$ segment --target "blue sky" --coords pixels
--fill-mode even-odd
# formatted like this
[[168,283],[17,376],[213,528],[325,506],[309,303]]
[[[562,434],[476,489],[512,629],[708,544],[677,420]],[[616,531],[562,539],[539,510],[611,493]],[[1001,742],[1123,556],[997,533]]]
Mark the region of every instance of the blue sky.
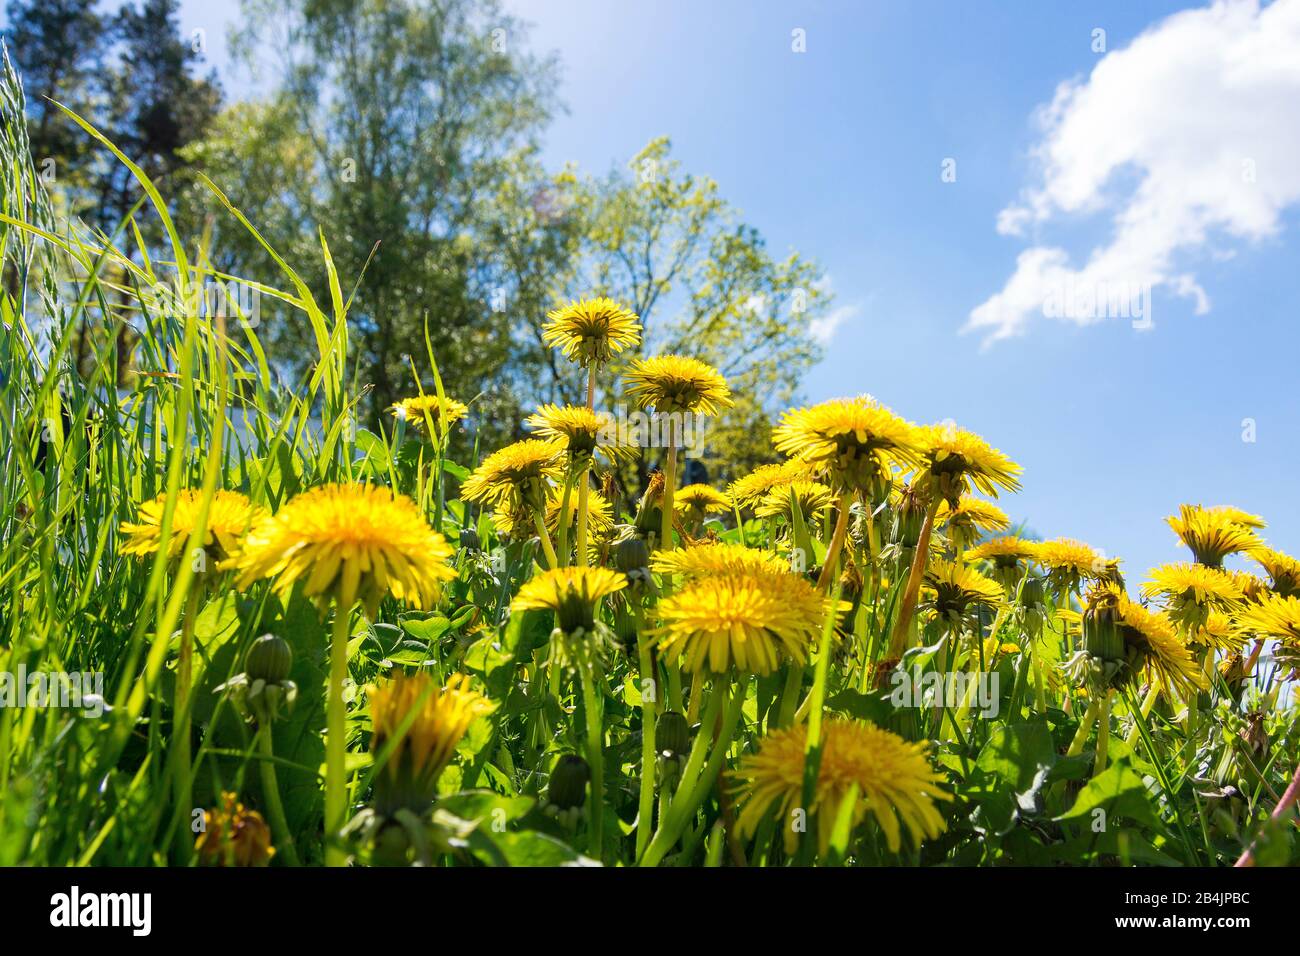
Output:
[[[982,434],[1024,466],[1024,492],[1001,503],[1043,536],[1075,536],[1122,558],[1135,584],[1152,564],[1185,557],[1162,520],[1183,501],[1235,505],[1266,516],[1270,544],[1300,552],[1300,522],[1289,498],[1300,463],[1294,307],[1300,292],[1297,225],[1300,66],[1300,0],[1260,6],[1246,0],[1215,9],[1170,2],[750,2],[515,0],[510,7],[533,24],[531,46],[560,53],[567,111],[547,133],[546,160],[600,170],[625,161],[653,136],[668,134],[686,169],[711,175],[778,252],[794,247],[825,267],[841,309],[825,360],[806,381],[808,400],[869,392],[916,422],[949,418]],[[1151,287],[1148,330],[1123,317],[1084,324],[1042,315],[1044,289],[1117,286]],[[230,94],[249,91],[248,81],[227,69],[224,29],[238,17],[234,0],[184,0],[183,26],[207,29],[210,53]],[[805,30],[806,53],[791,50],[794,29]],[[941,179],[945,159],[956,160],[956,181]]]

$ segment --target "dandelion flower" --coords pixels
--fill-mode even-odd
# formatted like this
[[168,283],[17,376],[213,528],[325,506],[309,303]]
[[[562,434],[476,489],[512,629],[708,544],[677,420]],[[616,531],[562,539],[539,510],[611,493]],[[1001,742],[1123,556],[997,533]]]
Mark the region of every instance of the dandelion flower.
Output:
[[[368,689],[372,728],[371,752],[378,756],[390,744],[394,747],[376,780],[376,806],[381,815],[391,816],[402,808],[421,814],[435,798],[437,780],[454,755],[455,749],[476,717],[491,712],[492,705],[470,687],[470,678],[465,674],[453,676],[444,687],[439,687],[426,671],[410,676],[400,672],[392,678]],[[403,735],[400,730],[409,718],[412,722]]]
[[794,481],[813,477],[808,464],[799,459],[792,459],[784,463],[761,465],[748,475],[734,481],[728,486],[728,493],[740,508],[754,508],[768,496],[770,492],[788,485]]
[[1235,621],[1237,629],[1249,635],[1260,635],[1280,640],[1300,649],[1300,598],[1292,596],[1270,595],[1257,605],[1248,606],[1237,614]]
[[217,809],[203,811],[204,826],[194,843],[201,865],[224,867],[266,867],[275,853],[269,828],[261,814],[244,806],[233,792],[224,792],[221,797],[221,804]]
[[1250,525],[1239,520],[1245,513],[1226,507],[1205,508],[1198,505],[1183,504],[1178,516],[1171,516],[1165,519],[1183,544],[1191,550],[1196,562],[1218,568],[1226,555],[1255,550],[1262,546],[1262,542]]
[[607,568],[574,566],[553,569],[534,576],[519,589],[512,604],[514,610],[549,610],[555,613],[557,627],[566,634],[575,635],[580,632],[594,631],[596,608],[603,598],[623,589],[628,584],[626,575]]
[[462,485],[461,497],[464,501],[487,505],[506,503],[515,508],[523,506],[540,508],[544,503],[548,482],[562,478],[564,444],[553,440],[529,439],[510,444],[486,457]]
[[584,368],[594,363],[598,367],[608,363],[613,355],[638,344],[641,340],[641,330],[637,315],[607,297],[578,300],[548,313],[548,322],[542,327],[542,341],[549,346],[558,347],[567,359],[577,362]]
[[806,520],[826,509],[834,502],[834,494],[830,487],[820,482],[807,480],[796,480],[784,486],[773,489],[766,494],[754,509],[756,517],[762,518],[781,517],[788,519],[792,518],[792,501],[797,502],[801,516]]
[[610,461],[616,463],[628,460],[636,453],[635,436],[627,429],[619,426],[608,412],[597,412],[582,406],[543,405],[525,420],[525,424],[542,438],[563,442],[571,457],[579,461],[587,461],[594,452],[598,452]]
[[372,619],[385,592],[418,608],[430,608],[438,596],[443,582],[453,580],[457,574],[447,563],[454,553],[442,534],[433,530],[413,501],[382,487],[361,484],[326,485],[295,496],[274,515],[265,517],[251,529],[227,565],[239,572],[238,586],[242,589],[263,578],[276,578],[275,591],[285,595],[301,580],[304,595],[323,601],[333,598],[346,605],[348,594],[362,602]]
[[664,355],[635,361],[625,378],[629,384],[628,393],[640,408],[653,408],[658,414],[685,413],[715,415],[723,408],[734,404],[725,379],[715,368],[694,358],[671,355]]
[[922,606],[930,610],[939,618],[954,624],[961,624],[970,612],[978,607],[995,607],[1005,600],[1005,592],[1002,585],[984,576],[972,568],[942,559],[936,559],[930,562],[924,573],[922,589]]
[[[804,809],[816,815],[820,853],[826,855],[834,825],[844,801],[855,787],[858,797],[851,816],[855,828],[870,814],[880,826],[891,852],[899,852],[904,826],[915,843],[936,838],[946,827],[934,801],[950,800],[952,796],[941,789],[942,777],[929,763],[926,744],[908,742],[901,737],[866,722],[832,718],[822,724],[822,748],[811,806]],[[743,758],[731,777],[737,781],[741,804],[738,822],[745,837],[751,836],[774,807],[781,825],[787,855],[796,852],[800,832],[792,825],[794,809],[801,807],[807,745],[807,725],[802,724],[770,733],[761,740],[757,752]]]
[[1192,632],[1204,625],[1211,610],[1227,610],[1243,600],[1243,591],[1231,574],[1216,568],[1183,562],[1163,565],[1150,571],[1150,580],[1143,586],[1142,593],[1147,598],[1163,598],[1166,602],[1171,618]]
[[1036,542],[1028,541],[1015,536],[1002,536],[985,541],[965,552],[965,559],[970,562],[991,561],[997,569],[1006,570],[1014,568],[1022,563],[1036,559]]
[[1216,611],[1210,611],[1201,625],[1188,633],[1188,643],[1203,648],[1208,648],[1216,652],[1227,652],[1238,651],[1247,641],[1247,636],[1235,628],[1232,618],[1227,614]]
[[440,429],[444,430],[467,415],[469,410],[465,404],[445,396],[440,397],[436,394],[426,394],[403,399],[390,406],[389,411],[397,420],[407,422],[417,428],[423,427],[427,418]]
[[909,462],[916,461],[916,427],[869,396],[829,400],[814,406],[786,411],[773,433],[773,442],[778,451],[817,466],[824,474],[826,482],[840,492],[851,491],[868,493],[874,498],[883,493],[890,473],[890,456]]
[[1080,541],[1065,538],[1036,543],[1034,547],[1034,558],[1048,571],[1049,576],[1057,587],[1065,591],[1075,590],[1081,581],[1093,581],[1104,580],[1119,582],[1119,559],[1111,558]]
[[788,569],[784,562],[770,551],[761,551],[736,544],[720,543],[709,543],[672,551],[657,551],[652,558],[652,569],[660,573],[688,578],[736,572],[745,573],[786,573]]
[[1119,633],[1124,645],[1126,671],[1119,676],[1121,680],[1136,680],[1143,671],[1154,681],[1181,694],[1185,699],[1206,688],[1206,678],[1168,617],[1153,612],[1131,600],[1121,592],[1115,591],[1115,609],[1120,627]]
[[[493,513],[493,523],[500,534],[509,538],[519,534],[530,536],[536,532],[530,510],[526,506],[515,510],[502,503]],[[588,501],[590,529],[594,538],[598,540],[610,534],[615,528],[612,505],[601,493],[591,490]],[[551,534],[557,534],[563,496],[558,488],[550,488],[547,493],[545,508],[545,526]],[[572,527],[576,521],[577,507],[577,495],[570,495],[568,527]]]
[[950,424],[923,426],[918,430],[917,439],[922,450],[925,468],[924,473],[938,493],[952,504],[957,503],[972,487],[987,496],[996,497],[999,490],[1016,491],[1021,487],[1018,478],[1022,468],[978,435]]
[[992,503],[970,496],[963,496],[954,509],[945,501],[941,503],[936,514],[936,526],[941,528],[949,526],[972,535],[1004,531],[1010,526],[1010,519],[1004,511]]
[[688,484],[677,490],[674,499],[674,508],[688,524],[695,525],[703,521],[708,514],[723,513],[731,510],[731,501],[725,494],[706,484]]
[[[245,495],[218,489],[211,500],[201,545],[215,562],[224,560],[238,548],[239,540],[253,523],[265,516],[266,510],[252,504]],[[166,494],[140,505],[137,521],[121,523],[120,531],[129,537],[121,548],[121,553],[142,556],[155,553],[161,548],[162,521],[166,502]],[[187,489],[179,491],[175,504],[167,549],[168,557],[175,558],[182,553],[198,524],[203,496],[202,491]]]
[[661,601],[658,609],[662,624],[655,633],[666,660],[672,663],[682,658],[684,666],[695,674],[706,670],[719,675],[731,668],[760,675],[770,674],[786,658],[801,666],[806,661],[811,643],[820,635],[826,616],[833,611],[832,601],[803,578],[787,572],[750,571],[729,573],[693,579],[671,597]]
[[1283,596],[1300,595],[1300,561],[1280,551],[1266,547],[1257,547],[1249,552],[1249,556],[1259,564],[1269,576],[1273,590]]

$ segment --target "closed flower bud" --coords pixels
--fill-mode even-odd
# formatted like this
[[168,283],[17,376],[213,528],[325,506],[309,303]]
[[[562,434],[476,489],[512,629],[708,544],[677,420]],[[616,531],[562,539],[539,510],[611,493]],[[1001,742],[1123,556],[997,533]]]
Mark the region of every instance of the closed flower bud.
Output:
[[615,568],[622,572],[627,573],[648,567],[650,562],[650,551],[644,539],[638,536],[633,536],[623,539],[615,544],[612,555]]
[[262,680],[269,684],[278,684],[288,678],[292,668],[293,655],[290,645],[283,639],[271,634],[265,634],[254,641],[246,657],[245,671],[251,681]]
[[560,757],[553,767],[548,787],[548,804],[561,811],[581,807],[586,799],[587,788],[591,778],[591,772],[587,761],[578,755],[568,754]]
[[480,550],[480,538],[475,528],[465,528],[459,532],[459,544],[461,548],[468,550]]
[[655,730],[655,745],[660,754],[666,757],[677,757],[686,753],[690,745],[690,730],[686,717],[676,711],[667,711],[659,717]]
[[1122,661],[1125,657],[1125,645],[1120,628],[1121,624],[1114,596],[1107,591],[1089,601],[1082,617],[1082,627],[1085,651],[1094,659],[1108,663]]

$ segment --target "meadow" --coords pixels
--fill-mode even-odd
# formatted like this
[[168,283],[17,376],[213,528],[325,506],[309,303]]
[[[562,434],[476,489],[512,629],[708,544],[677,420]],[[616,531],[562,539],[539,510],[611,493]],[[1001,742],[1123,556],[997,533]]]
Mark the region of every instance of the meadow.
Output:
[[[129,168],[144,197],[113,234],[93,233],[56,213],[28,156],[13,75],[4,84],[0,384],[0,865],[240,866],[916,866],[949,865],[1210,866],[1295,864],[1300,734],[1293,692],[1300,655],[1300,562],[1268,546],[1266,520],[1222,502],[1175,502],[1149,526],[1185,545],[1184,561],[1141,570],[1080,541],[1022,537],[1003,508],[1023,480],[1013,456],[953,422],[918,424],[867,394],[786,410],[773,418],[770,462],[716,484],[687,482],[685,439],[708,443],[710,419],[737,399],[720,371],[690,356],[642,354],[638,316],[598,292],[534,317],[548,345],[588,381],[586,404],[519,410],[526,438],[499,448],[477,447],[475,396],[446,394],[433,346],[410,358],[407,398],[374,415],[356,371],[348,309],[359,277],[337,275],[325,233],[319,248],[329,287],[317,291],[268,245],[281,274],[257,281],[215,271],[205,235],[181,235],[149,176],[82,120],[85,139]],[[307,324],[317,347],[307,375],[286,382],[244,306],[256,298],[263,318]],[[262,238],[216,183],[205,180],[212,214]],[[642,460],[649,479],[631,498],[612,482],[613,469]],[[132,361],[124,362],[120,325],[133,329]],[[618,408],[596,408],[597,393],[621,395]]]

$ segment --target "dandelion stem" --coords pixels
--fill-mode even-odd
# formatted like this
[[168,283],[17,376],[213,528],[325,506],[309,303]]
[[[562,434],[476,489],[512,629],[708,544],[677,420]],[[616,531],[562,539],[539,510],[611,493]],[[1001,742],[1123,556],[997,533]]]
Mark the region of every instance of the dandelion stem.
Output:
[[557,556],[544,522],[542,514],[535,510],[533,514],[535,527],[546,559],[548,568],[554,568],[559,567]]
[[841,494],[838,506],[838,511],[835,526],[818,582],[818,588],[825,588],[833,578],[840,554],[847,534],[850,505],[852,500],[851,492],[846,491]]
[[194,634],[201,592],[198,581],[191,580],[187,595],[182,626],[176,678],[174,742],[176,749],[175,777],[174,782],[181,839],[178,848],[183,858],[188,858],[190,847],[189,821],[192,804],[191,703],[193,675],[193,656]]
[[[575,476],[571,471],[566,475],[561,498],[556,538],[557,557],[559,562],[556,566],[560,567],[567,566],[569,555],[568,541],[569,515],[569,505],[571,498]],[[580,490],[579,499],[579,553],[583,553],[581,520],[583,516],[583,498]]]
[[[723,765],[743,709],[746,682],[741,678],[734,689],[728,678],[720,678],[720,685],[714,689],[696,744],[712,736],[717,714],[725,702],[725,714],[713,740],[708,760],[703,769],[692,785],[691,765],[696,762],[697,748],[693,747],[686,772],[669,808],[667,820],[661,821],[660,826],[641,860],[641,866],[656,866],[675,843],[700,806],[712,787]],[[702,755],[704,747],[697,751]]]
[[653,822],[656,767],[656,749],[655,742],[656,710],[654,689],[658,682],[647,635],[643,633],[641,612],[639,607],[633,609],[637,630],[637,640],[642,699],[642,769],[639,794],[636,846],[636,858],[641,857],[649,843]]
[[[577,540],[577,554],[576,563],[580,566],[588,566],[590,562],[587,545],[589,520],[589,506],[590,482],[588,476],[588,469],[590,465],[590,459],[586,459],[579,470]],[[594,398],[596,366],[593,361],[588,368],[586,396],[586,406],[588,410],[594,410]],[[567,518],[567,504],[564,513]]]
[[915,552],[891,639],[888,655],[889,659],[899,659],[905,650],[925,568],[928,562],[929,544],[940,499],[936,496],[928,506],[916,545]]
[[589,853],[597,860],[602,860],[603,838],[603,785],[604,781],[603,756],[604,747],[601,703],[597,688],[595,666],[588,653],[584,652],[579,663],[581,674],[581,688],[585,714],[588,760],[590,767],[590,805],[588,839]]
[[1133,715],[1134,723],[1126,738],[1126,744],[1131,747],[1135,747],[1140,731],[1139,723],[1146,720],[1158,697],[1160,689],[1158,683],[1153,681],[1141,704],[1139,712]]
[[300,862],[282,805],[273,757],[272,724],[269,720],[258,729],[259,747],[262,758],[260,762],[260,775],[264,797],[277,848],[286,863],[291,866],[299,866]]
[[344,592],[336,602],[331,642],[329,681],[327,691],[326,775],[325,790],[325,862],[327,866],[345,866],[348,853],[335,843],[345,822],[346,808],[346,714],[343,693],[348,670],[347,649],[349,637],[349,617],[356,597],[345,584]]
[[1113,691],[1107,690],[1103,694],[1097,710],[1098,735],[1092,777],[1099,775],[1106,769],[1110,731],[1109,723],[1110,707]]
[[[664,485],[661,503],[661,529],[659,547],[664,550],[673,550],[674,542],[672,531],[677,463],[677,451],[674,424],[670,419],[667,429],[668,446],[665,457]],[[666,575],[666,583],[670,583]]]

